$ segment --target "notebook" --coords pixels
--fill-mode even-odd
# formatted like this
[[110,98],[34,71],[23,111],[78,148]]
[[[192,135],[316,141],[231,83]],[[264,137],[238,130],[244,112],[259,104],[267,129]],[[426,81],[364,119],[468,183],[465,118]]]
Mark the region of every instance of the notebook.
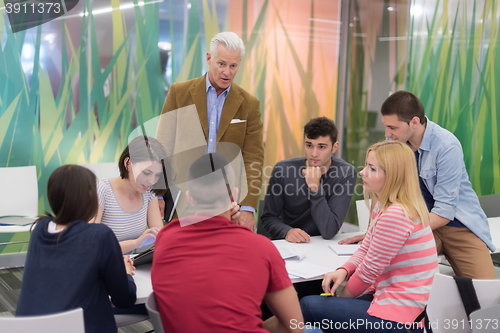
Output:
[[358,244],[347,244],[343,245],[335,244],[330,244],[329,246],[331,250],[337,254],[339,256],[351,256],[358,250],[360,245]]
[[[170,195],[165,196],[166,205],[165,209],[165,213],[164,217],[166,222],[170,222],[173,216],[179,200],[181,194],[181,190],[174,186],[170,186]],[[132,259],[135,266],[152,263],[153,259],[154,251],[154,246],[138,254]]]
[[301,260],[305,257],[305,253],[301,251],[295,247],[291,246],[288,245],[290,244],[278,244],[274,243],[279,252],[281,256],[284,260],[295,260],[299,261]]

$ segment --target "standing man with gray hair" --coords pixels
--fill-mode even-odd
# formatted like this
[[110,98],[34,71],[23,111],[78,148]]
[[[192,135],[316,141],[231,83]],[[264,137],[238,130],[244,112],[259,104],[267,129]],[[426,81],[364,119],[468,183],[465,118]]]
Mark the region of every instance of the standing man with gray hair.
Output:
[[[210,45],[210,51],[206,55],[206,61],[210,68],[205,75],[188,81],[172,84],[163,107],[162,114],[170,112],[194,104],[207,144],[207,153],[216,152],[217,142],[230,142],[239,146],[243,157],[247,180],[248,194],[244,200],[239,203],[241,207],[240,215],[236,222],[255,231],[256,221],[254,216],[260,195],[264,153],[260,101],[233,82],[245,51],[245,47],[241,39],[234,32],[221,32],[212,38]],[[179,143],[174,141],[169,129],[162,127],[160,122],[157,133],[157,139],[171,152],[176,150],[171,146]],[[174,130],[186,132],[185,136],[189,136],[191,128],[181,128],[177,125]]]

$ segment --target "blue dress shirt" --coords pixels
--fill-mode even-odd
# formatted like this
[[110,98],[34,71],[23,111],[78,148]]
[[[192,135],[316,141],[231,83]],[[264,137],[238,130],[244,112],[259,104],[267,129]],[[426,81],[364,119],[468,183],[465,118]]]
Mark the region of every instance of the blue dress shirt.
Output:
[[483,241],[491,251],[495,250],[491,237],[487,218],[479,203],[478,197],[472,188],[465,165],[463,157],[463,152],[460,142],[452,133],[427,119],[427,124],[421,144],[417,151],[420,156],[418,166],[419,174],[428,190],[432,195],[435,201],[432,212],[451,221],[457,219]]
[[[206,153],[212,153],[216,152],[216,142],[218,130],[219,125],[223,107],[227,96],[230,90],[231,86],[226,89],[218,96],[216,90],[212,85],[209,79],[209,75],[207,72],[206,77],[206,92],[207,100],[208,122],[208,133],[207,148]],[[241,206],[240,209],[242,211],[249,211],[253,213],[257,210],[250,206]]]

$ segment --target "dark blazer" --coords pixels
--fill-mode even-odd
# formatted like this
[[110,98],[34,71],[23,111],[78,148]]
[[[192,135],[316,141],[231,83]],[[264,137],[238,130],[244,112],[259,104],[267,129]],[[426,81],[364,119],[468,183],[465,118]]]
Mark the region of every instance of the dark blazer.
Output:
[[[233,82],[224,104],[220,120],[217,137],[217,142],[229,142],[238,145],[241,150],[247,178],[248,196],[238,204],[252,206],[256,209],[261,191],[262,171],[264,155],[260,101]],[[175,154],[185,150],[181,147],[185,142],[186,138],[190,138],[198,132],[203,132],[205,146],[208,138],[208,119],[205,75],[188,81],[172,84],[162,110],[162,115],[175,110],[192,105],[196,106],[196,113],[191,109],[192,113],[197,115],[201,127],[201,131],[195,121],[182,119],[182,114],[186,114],[190,108],[182,109],[177,113],[175,121],[166,122],[164,117],[160,117],[157,133],[157,139],[166,147],[168,154]],[[198,142],[204,140],[200,138]],[[179,208],[182,209],[182,203]]]

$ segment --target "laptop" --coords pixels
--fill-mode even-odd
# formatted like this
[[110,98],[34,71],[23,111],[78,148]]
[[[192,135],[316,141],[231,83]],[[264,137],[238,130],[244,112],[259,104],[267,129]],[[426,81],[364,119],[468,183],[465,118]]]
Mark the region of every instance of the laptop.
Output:
[[165,196],[164,195],[165,203],[164,219],[167,223],[171,221],[180,198],[181,194],[182,191],[178,188],[174,186],[170,186],[170,194]]

